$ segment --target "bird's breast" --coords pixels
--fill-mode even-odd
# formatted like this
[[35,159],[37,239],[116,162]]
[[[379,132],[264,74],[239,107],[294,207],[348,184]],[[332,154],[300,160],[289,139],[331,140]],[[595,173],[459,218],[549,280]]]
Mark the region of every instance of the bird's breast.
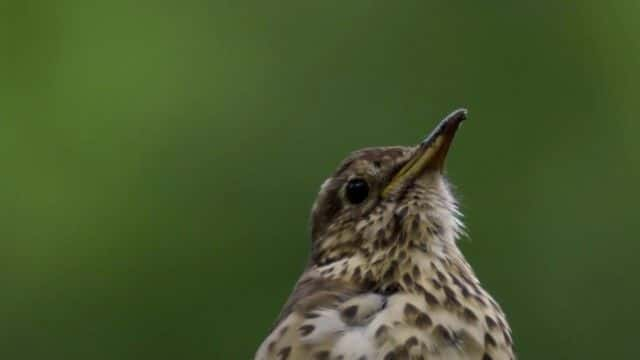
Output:
[[[276,328],[262,346],[256,358],[265,359],[282,359],[284,353],[291,359],[458,359],[512,359],[510,330],[498,305],[481,287],[471,272],[467,272],[464,264],[457,264],[453,261],[439,262],[418,254],[410,254],[410,261],[397,263],[389,282],[398,286],[392,291],[386,291],[388,287],[376,288],[341,298],[338,294],[332,299],[330,295],[326,303],[292,312]],[[334,264],[335,270],[318,269],[320,275],[325,270],[324,277],[342,273],[343,266],[348,269],[357,262],[345,265]],[[366,271],[360,270],[360,278],[366,278]]]

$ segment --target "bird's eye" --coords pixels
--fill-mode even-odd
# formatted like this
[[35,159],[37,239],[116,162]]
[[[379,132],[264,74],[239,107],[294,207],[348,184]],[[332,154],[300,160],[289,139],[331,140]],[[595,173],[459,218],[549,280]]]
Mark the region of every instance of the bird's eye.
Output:
[[369,191],[369,187],[366,181],[359,178],[350,180],[347,184],[345,190],[347,199],[353,204],[358,204],[363,202],[367,198]]

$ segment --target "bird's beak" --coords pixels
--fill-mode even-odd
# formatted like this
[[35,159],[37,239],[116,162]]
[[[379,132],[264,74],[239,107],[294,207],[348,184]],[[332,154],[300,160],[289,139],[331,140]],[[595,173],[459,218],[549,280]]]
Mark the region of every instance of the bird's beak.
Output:
[[382,198],[387,198],[397,193],[418,176],[428,169],[442,172],[444,167],[444,163],[451,143],[461,122],[466,119],[467,112],[466,109],[458,109],[453,112],[443,119],[433,131],[416,148],[414,152],[406,163],[393,177],[382,193]]

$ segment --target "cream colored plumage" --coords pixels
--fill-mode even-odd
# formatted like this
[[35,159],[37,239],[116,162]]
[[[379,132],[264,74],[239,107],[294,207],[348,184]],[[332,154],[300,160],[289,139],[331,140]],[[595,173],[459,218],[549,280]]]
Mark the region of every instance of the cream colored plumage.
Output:
[[400,147],[373,148],[355,152],[344,161],[333,176],[324,183],[312,210],[312,255],[308,266],[300,279],[275,326],[256,353],[256,359],[489,359],[513,359],[511,332],[501,308],[482,287],[455,243],[463,229],[456,203],[442,174],[444,158],[459,124],[465,118],[465,112],[459,111],[448,116],[423,143],[414,148]]

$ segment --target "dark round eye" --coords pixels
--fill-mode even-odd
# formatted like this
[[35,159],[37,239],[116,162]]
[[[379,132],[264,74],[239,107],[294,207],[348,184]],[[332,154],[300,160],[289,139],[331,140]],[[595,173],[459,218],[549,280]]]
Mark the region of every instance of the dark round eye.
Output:
[[369,187],[366,181],[360,178],[356,178],[349,181],[346,186],[346,196],[349,201],[353,204],[358,204],[362,202],[367,198],[369,191]]

